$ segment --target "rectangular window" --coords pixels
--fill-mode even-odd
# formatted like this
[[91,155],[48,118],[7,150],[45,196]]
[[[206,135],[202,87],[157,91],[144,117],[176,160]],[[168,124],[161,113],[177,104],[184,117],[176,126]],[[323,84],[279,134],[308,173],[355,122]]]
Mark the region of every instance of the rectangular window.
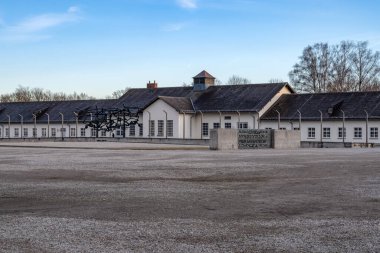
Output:
[[315,138],[315,128],[308,128],[308,138]]
[[271,130],[273,128],[264,128],[267,130]]
[[46,128],[42,128],[41,131],[42,137],[47,137],[47,129]]
[[10,137],[10,129],[8,128],[6,128],[5,135],[6,133],[6,137]]
[[376,138],[377,140],[378,136],[378,127],[371,127],[370,130],[370,138]]
[[282,127],[280,127],[279,130],[286,130],[286,128]]
[[238,124],[238,128],[241,129],[248,129],[248,123],[246,122],[239,122]]
[[66,137],[66,128],[62,128],[60,129],[61,131],[61,137]]
[[167,136],[169,137],[173,137],[173,120],[168,120],[167,123]]
[[165,134],[163,133],[164,127],[164,120],[158,120],[158,124],[156,125],[158,125],[158,129],[157,136],[161,137]]
[[139,124],[139,136],[143,136],[143,124],[141,124],[143,123]]
[[38,137],[37,136],[37,128],[33,128],[33,133],[32,133],[34,138]]
[[56,128],[51,128],[51,133],[52,137],[56,137]]
[[76,135],[76,129],[74,128],[70,128],[70,135],[71,137],[75,137]]
[[231,123],[227,123],[226,121],[225,126],[225,128],[231,128]]
[[202,126],[202,135],[204,136],[208,136],[209,134],[209,128],[208,123],[203,123]]
[[354,138],[362,138],[362,128],[360,127],[355,127],[354,130]]
[[217,123],[213,123],[213,128],[216,129],[220,128],[220,123],[219,122]]
[[130,125],[129,132],[129,136],[135,136],[135,125],[133,124],[134,125]]
[[330,138],[331,136],[331,132],[330,128],[323,128],[323,138]]
[[92,137],[96,137],[97,136],[97,132],[96,128],[92,128],[91,131],[91,135]]
[[23,131],[23,137],[28,137],[28,128],[24,128]]
[[106,130],[101,130],[101,137],[106,137]]
[[344,132],[342,127],[339,127],[338,130],[338,138],[343,138],[343,134],[344,134],[344,138],[346,138],[346,128],[344,128]]
[[86,135],[86,129],[85,128],[81,128],[80,131],[80,135],[81,137],[85,137]]
[[150,137],[155,136],[155,122],[154,120],[150,120],[149,125],[149,135]]
[[292,130],[296,130],[299,131],[301,129],[298,127],[296,127]]
[[231,120],[231,116],[225,116],[224,119],[227,120]]
[[19,128],[14,128],[14,137],[19,137]]

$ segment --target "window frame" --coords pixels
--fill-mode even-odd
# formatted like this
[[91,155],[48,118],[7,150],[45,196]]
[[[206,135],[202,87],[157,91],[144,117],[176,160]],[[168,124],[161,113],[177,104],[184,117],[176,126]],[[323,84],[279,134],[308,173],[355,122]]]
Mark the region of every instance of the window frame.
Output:
[[202,136],[207,136],[205,137],[209,136],[209,123],[205,122],[203,123],[202,124]]
[[307,135],[308,137],[306,138],[311,139],[315,139],[316,137],[316,130],[315,132],[316,128],[314,127],[308,127],[308,132],[307,130],[308,135]]

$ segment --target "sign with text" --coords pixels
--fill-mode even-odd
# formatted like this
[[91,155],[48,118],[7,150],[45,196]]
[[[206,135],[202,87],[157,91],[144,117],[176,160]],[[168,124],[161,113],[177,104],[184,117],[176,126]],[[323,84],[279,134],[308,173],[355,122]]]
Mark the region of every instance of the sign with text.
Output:
[[239,129],[238,136],[238,148],[241,149],[261,149],[272,148],[272,130],[247,129]]

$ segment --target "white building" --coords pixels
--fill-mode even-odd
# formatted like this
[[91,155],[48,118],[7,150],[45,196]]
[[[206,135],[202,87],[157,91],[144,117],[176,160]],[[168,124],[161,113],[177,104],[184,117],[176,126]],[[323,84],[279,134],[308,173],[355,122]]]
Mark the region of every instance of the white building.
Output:
[[[210,135],[210,129],[217,128],[278,129],[300,129],[302,142],[319,143],[370,143],[379,144],[378,131],[380,124],[380,92],[364,92],[312,94],[296,94],[287,83],[278,83],[219,86],[214,85],[215,78],[204,70],[194,78],[194,87],[177,87],[159,88],[156,82],[148,83],[147,88],[141,89],[131,89],[118,100],[55,101],[51,102],[0,103],[0,139],[49,138],[81,138],[104,137],[150,138],[181,139],[208,139]],[[96,108],[100,109],[134,107],[140,108],[139,124],[130,126],[124,133],[123,129],[117,129],[112,132],[100,131],[85,127],[85,123],[94,118],[89,112]],[[343,124],[347,134],[343,136]]]

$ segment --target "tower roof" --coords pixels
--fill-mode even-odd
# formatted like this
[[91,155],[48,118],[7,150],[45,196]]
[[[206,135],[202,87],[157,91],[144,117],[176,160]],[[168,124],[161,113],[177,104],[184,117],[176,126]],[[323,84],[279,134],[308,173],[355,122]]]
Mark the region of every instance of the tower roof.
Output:
[[192,78],[210,78],[215,79],[215,77],[214,77],[206,71],[204,70],[197,75]]

